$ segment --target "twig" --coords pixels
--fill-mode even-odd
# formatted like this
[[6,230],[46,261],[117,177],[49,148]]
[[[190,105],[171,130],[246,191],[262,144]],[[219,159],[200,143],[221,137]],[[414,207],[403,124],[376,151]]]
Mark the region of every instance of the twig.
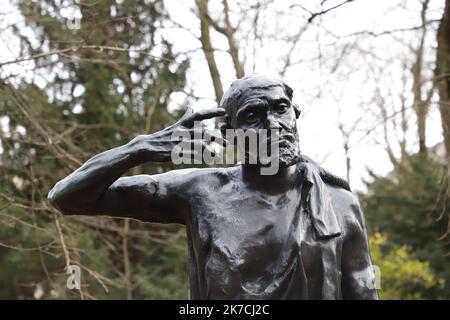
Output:
[[69,252],[66,245],[64,238],[64,237],[60,224],[58,217],[56,213],[54,213],[54,216],[56,228],[59,235],[59,238],[63,249],[66,265],[66,267],[69,267],[71,263]]

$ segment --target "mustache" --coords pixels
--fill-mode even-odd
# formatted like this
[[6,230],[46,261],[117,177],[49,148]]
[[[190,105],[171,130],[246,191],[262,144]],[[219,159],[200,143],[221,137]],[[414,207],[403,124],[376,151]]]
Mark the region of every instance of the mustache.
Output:
[[286,134],[281,135],[279,138],[280,141],[287,140],[289,142],[293,143],[297,141],[298,140],[296,136],[295,135],[290,133],[286,133]]
[[266,143],[266,144],[270,145],[277,142],[280,143],[284,142],[291,143],[295,143],[299,141],[298,137],[297,132],[288,130],[283,130],[278,133],[278,137],[275,139],[271,139],[273,138],[271,134],[268,134],[265,138],[265,139],[261,141],[262,144]]

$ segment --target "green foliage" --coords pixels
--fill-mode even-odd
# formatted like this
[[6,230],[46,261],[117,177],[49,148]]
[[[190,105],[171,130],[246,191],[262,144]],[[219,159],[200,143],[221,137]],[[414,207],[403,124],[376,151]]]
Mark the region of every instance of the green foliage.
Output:
[[[450,298],[450,261],[448,240],[444,236],[447,230],[450,205],[450,200],[447,195],[447,181],[444,174],[446,169],[444,165],[431,159],[425,163],[413,155],[386,177],[374,177],[374,181],[368,185],[368,193],[361,196],[368,225],[372,227],[374,232],[380,232],[389,238],[386,244],[389,248],[389,253],[376,249],[374,253],[378,264],[383,265],[390,280],[383,287],[386,291],[386,298],[422,298],[427,299]],[[410,282],[415,274],[419,283]],[[397,281],[393,276],[391,272],[397,272]],[[404,277],[408,283],[400,283]],[[414,264],[410,259],[417,260]]]
[[[171,93],[184,89],[189,61],[173,53],[172,45],[157,32],[167,15],[162,0],[83,1],[81,29],[68,30],[66,20],[61,14],[62,0],[15,0],[28,27],[14,32],[20,37],[20,56],[24,57],[51,51],[62,52],[58,55],[43,55],[34,61],[32,77],[11,76],[6,83],[0,81],[0,118],[9,120],[7,130],[0,130],[0,226],[0,299],[63,299],[186,298],[188,292],[185,229],[179,226],[150,225],[121,219],[64,217],[56,213],[47,203],[46,194],[54,184],[96,153],[126,143],[137,134],[157,131],[173,122],[175,117],[168,109]],[[369,193],[361,196],[369,225],[377,228],[371,243],[374,262],[381,267],[382,285],[381,297],[388,299],[404,299],[450,298],[450,258],[447,238],[440,240],[447,230],[450,204],[444,166],[431,160],[425,164],[411,156],[388,177],[377,177],[368,185]],[[82,288],[81,292],[66,289],[66,263],[78,265],[82,268]],[[154,173],[172,169],[167,164],[145,164],[129,174]]]
[[380,270],[381,288],[379,292],[381,299],[424,299],[426,292],[432,288],[442,288],[446,280],[437,278],[431,269],[429,261],[421,261],[416,258],[410,247],[389,242],[387,236],[377,232],[369,239],[370,243],[371,253],[374,265],[378,266]]
[[[187,252],[186,235],[184,229],[180,229],[180,231],[174,234],[174,240],[177,245],[160,245],[152,256],[145,258],[141,264],[136,267],[136,272],[134,277],[136,283],[143,283],[139,288],[139,297],[143,299],[149,298],[160,299],[187,299],[189,290],[187,268]],[[150,273],[149,266],[152,266]]]
[[[152,225],[119,219],[75,217],[63,217],[48,205],[46,195],[54,184],[96,153],[127,143],[138,134],[154,132],[172,123],[177,115],[168,112],[171,93],[184,89],[186,71],[189,65],[185,57],[174,54],[170,43],[157,32],[167,14],[162,1],[124,0],[83,1],[80,29],[68,29],[66,19],[61,14],[62,0],[27,1],[16,0],[28,27],[14,32],[21,38],[21,57],[51,51],[65,51],[58,55],[46,55],[34,60],[33,79],[20,76],[12,77],[8,83],[0,83],[0,117],[7,118],[9,124],[6,131],[0,130],[0,140],[3,151],[0,155],[1,170],[0,189],[0,263],[0,298],[98,299],[151,298],[187,298],[186,249],[185,229],[178,226]],[[81,266],[82,291],[66,289],[66,263]],[[130,174],[155,173],[170,169],[166,164],[146,164],[133,170]]]

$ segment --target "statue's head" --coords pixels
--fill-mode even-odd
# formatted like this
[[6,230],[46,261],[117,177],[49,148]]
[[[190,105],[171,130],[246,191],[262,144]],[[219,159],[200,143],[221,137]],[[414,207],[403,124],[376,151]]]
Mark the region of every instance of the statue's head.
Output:
[[300,151],[296,120],[300,115],[300,110],[298,106],[292,102],[293,90],[281,80],[257,74],[253,74],[234,81],[224,95],[219,106],[225,109],[226,113],[222,131],[226,129],[241,129],[246,130],[250,129],[257,130],[264,129],[269,130],[274,129],[279,130],[280,134],[279,139],[279,162],[281,166],[289,166],[297,162],[299,157]]

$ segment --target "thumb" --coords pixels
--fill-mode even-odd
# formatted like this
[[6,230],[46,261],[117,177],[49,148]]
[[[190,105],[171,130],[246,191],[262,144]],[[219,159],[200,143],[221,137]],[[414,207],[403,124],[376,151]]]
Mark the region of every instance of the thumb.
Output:
[[182,117],[180,118],[178,122],[181,122],[194,113],[194,111],[192,107],[191,106],[187,106],[186,110]]

